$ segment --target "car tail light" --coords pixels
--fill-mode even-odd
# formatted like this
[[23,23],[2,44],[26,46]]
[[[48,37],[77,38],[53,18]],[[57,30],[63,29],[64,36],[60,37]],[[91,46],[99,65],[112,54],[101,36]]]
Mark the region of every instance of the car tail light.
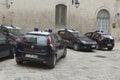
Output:
[[49,36],[47,39],[47,45],[50,45],[51,43],[51,38]]
[[23,42],[25,39],[26,38],[22,36],[22,37],[17,38],[16,41],[19,42]]

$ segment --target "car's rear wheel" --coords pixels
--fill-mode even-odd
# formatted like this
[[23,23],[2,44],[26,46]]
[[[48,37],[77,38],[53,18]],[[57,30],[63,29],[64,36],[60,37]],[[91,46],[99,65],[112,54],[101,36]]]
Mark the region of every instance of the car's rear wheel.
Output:
[[65,58],[67,54],[67,49],[65,47],[64,52],[62,58]]
[[76,51],[80,50],[79,49],[79,45],[75,43],[73,46],[73,49]]
[[113,48],[114,47],[108,47],[108,49],[110,52]]
[[20,65],[23,64],[23,60],[22,60],[18,58],[16,58],[16,63]]
[[50,65],[49,66],[50,69],[54,68],[56,64],[57,58],[55,54],[53,57],[53,59]]

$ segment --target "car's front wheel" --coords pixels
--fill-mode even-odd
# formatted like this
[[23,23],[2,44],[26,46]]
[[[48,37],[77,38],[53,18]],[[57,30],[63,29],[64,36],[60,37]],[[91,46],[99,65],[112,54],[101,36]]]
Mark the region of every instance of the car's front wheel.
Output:
[[80,50],[79,49],[79,45],[75,43],[73,46],[73,49],[76,51]]
[[20,65],[23,64],[23,60],[22,60],[18,58],[16,58],[16,63]]
[[99,44],[97,44],[96,47],[97,50],[101,49]]

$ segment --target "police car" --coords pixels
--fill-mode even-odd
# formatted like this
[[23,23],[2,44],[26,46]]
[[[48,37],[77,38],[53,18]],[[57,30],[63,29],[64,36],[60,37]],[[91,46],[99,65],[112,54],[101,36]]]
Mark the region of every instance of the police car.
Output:
[[86,51],[91,50],[89,51],[96,49],[96,45],[97,45],[96,41],[90,39],[84,35],[79,32],[79,31],[72,29],[60,29],[58,32],[58,33],[62,39],[66,40],[68,44],[67,45],[67,46],[72,48],[77,51],[78,50],[88,50]]
[[56,62],[59,58],[64,57],[62,58],[66,57],[67,51],[65,43],[59,36],[58,34],[54,33],[47,32],[43,32],[36,30],[32,32],[30,32],[25,34],[23,39],[22,40],[17,42],[17,46],[15,52],[16,56],[16,60],[17,64],[21,64],[25,61],[29,61],[42,63],[46,64],[49,68],[54,68],[56,64]]
[[13,57],[14,59],[14,52],[12,44],[10,42],[6,36],[1,33],[0,34],[0,58],[7,57],[12,59]]
[[24,35],[20,27],[16,27],[12,25],[8,26],[1,25],[0,28],[0,32],[10,39],[14,40],[14,41],[19,37]]
[[115,45],[115,41],[113,37],[112,36],[112,35],[105,33],[102,31],[96,30],[98,31],[92,32],[87,32],[85,35],[89,38],[96,41],[97,43],[97,49],[102,49],[106,48],[110,51],[113,50],[113,49]]
[[20,36],[24,34],[21,34],[21,29],[19,27],[15,27],[11,25],[12,26],[7,26],[1,25],[0,28],[0,58],[6,57],[10,58],[14,58],[14,49],[16,42],[15,40]]

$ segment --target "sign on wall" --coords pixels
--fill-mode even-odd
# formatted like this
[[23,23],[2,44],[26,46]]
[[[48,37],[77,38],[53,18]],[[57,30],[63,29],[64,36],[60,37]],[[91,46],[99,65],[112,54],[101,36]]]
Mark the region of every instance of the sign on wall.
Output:
[[120,12],[117,12],[116,14],[116,18],[119,19],[120,19]]

